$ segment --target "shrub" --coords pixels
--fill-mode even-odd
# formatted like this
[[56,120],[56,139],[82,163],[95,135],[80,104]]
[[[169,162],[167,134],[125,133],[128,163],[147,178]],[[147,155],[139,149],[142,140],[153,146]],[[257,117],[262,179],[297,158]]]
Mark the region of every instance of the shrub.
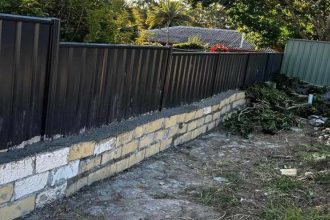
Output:
[[187,42],[183,43],[175,44],[173,44],[173,48],[182,49],[204,49],[206,48],[204,44],[202,42],[200,38],[201,37],[195,36],[193,36],[189,38]]

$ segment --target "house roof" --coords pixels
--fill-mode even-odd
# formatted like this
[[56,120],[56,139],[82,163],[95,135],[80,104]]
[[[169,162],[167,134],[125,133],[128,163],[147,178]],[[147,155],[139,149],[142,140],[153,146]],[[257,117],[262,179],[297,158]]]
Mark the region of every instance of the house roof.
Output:
[[[235,30],[219,29],[213,29],[197,27],[182,26],[169,27],[169,42],[170,44],[187,42],[189,37],[195,36],[199,36],[203,43],[214,44],[220,43],[230,48],[240,48],[242,38],[242,34]],[[153,29],[148,32],[153,33],[149,40],[154,42],[167,43],[167,36],[166,29],[162,28],[163,29]],[[254,46],[250,43],[244,39],[242,49],[254,49]]]

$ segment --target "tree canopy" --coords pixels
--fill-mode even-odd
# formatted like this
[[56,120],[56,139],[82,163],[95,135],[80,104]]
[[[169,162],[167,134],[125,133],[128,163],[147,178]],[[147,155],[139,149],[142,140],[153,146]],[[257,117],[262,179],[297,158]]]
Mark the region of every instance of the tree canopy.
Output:
[[[140,43],[146,35],[145,30],[153,28],[162,28],[177,25],[187,25],[211,28],[225,28],[236,29],[246,34],[246,37],[260,47],[268,47],[282,48],[288,38],[302,38],[320,40],[330,40],[330,0],[209,0],[186,0],[182,1],[172,0],[150,0],[144,1],[138,0],[23,0],[0,0],[0,12],[33,16],[41,16],[56,17],[61,19],[61,38],[65,41],[103,42],[120,43],[134,43],[137,38]],[[144,36],[138,38],[139,33]]]

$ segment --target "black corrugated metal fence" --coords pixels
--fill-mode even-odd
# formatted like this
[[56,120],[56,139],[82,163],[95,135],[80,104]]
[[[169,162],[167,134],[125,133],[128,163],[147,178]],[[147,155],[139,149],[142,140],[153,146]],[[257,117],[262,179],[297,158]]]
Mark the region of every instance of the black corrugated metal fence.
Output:
[[169,47],[156,47],[100,44],[64,43],[59,43],[59,20],[6,15],[0,14],[0,149],[6,149],[20,144],[25,141],[38,141],[45,137],[52,137],[56,135],[64,135],[77,134],[82,130],[100,126],[150,112],[191,103],[211,96],[227,90],[239,88],[270,79],[273,74],[279,72],[281,66],[282,54],[270,53],[173,53]]

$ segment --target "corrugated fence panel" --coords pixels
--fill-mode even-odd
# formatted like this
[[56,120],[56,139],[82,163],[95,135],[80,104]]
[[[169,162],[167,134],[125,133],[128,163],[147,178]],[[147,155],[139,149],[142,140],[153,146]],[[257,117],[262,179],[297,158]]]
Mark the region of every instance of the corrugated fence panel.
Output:
[[170,52],[169,48],[151,47],[119,46],[91,44],[76,44],[64,43],[60,45],[57,79],[54,81],[56,90],[51,92],[50,109],[47,118],[47,135],[52,136],[58,134],[71,134],[79,132],[83,129],[96,127],[125,119],[145,113],[159,110],[159,107],[164,83],[168,57]]
[[264,81],[264,77],[266,72],[266,68],[268,59],[268,54],[266,53],[261,53],[263,54],[257,53],[251,53],[249,56],[249,58],[247,66],[247,70],[245,78],[244,86],[250,86],[256,83],[262,82]]
[[330,86],[330,42],[324,42],[292,39],[288,41],[285,51],[284,55],[282,68],[281,73],[291,77],[297,77],[302,80],[317,85],[325,86],[324,85]]
[[[213,53],[183,52],[173,53],[169,47],[158,47],[100,44],[59,43],[59,19],[48,19],[0,14],[0,91],[0,150],[7,149],[14,146],[39,140],[46,136],[77,134],[83,130],[101,126],[132,117],[166,108],[187,104],[207,98],[226,90],[238,88],[269,80],[274,73],[278,71],[282,60],[282,54],[256,53]],[[302,61],[289,54],[288,59],[284,64],[292,73],[296,69],[291,66],[292,62],[302,70],[310,72],[317,81],[323,81],[330,80],[329,74],[317,74],[321,72],[327,72],[330,67],[329,60],[330,49],[319,45],[303,47],[294,43],[288,45],[287,50],[296,53],[311,53]],[[314,58],[318,53],[322,55],[319,59]]]
[[5,149],[12,146],[17,145],[32,138],[41,136],[42,121],[44,105],[44,99],[45,81],[47,73],[50,45],[51,29],[53,24],[51,19],[41,19],[0,14],[0,80],[1,84],[0,89],[0,149]]
[[167,79],[165,87],[164,96],[163,107],[172,107],[186,104],[209,97],[213,95],[214,71],[216,70],[217,60],[217,54],[195,53],[172,53],[170,65],[169,64],[167,75]]
[[238,53],[224,53],[219,55],[219,61],[215,79],[214,90],[215,94],[219,93],[226,90],[239,88],[243,86],[246,70],[247,63],[249,54],[245,53],[240,54]]
[[281,66],[283,57],[283,53],[269,53],[268,56],[268,60],[266,68],[265,76],[263,81],[270,81],[272,78],[274,74],[276,74],[280,73],[281,69]]

